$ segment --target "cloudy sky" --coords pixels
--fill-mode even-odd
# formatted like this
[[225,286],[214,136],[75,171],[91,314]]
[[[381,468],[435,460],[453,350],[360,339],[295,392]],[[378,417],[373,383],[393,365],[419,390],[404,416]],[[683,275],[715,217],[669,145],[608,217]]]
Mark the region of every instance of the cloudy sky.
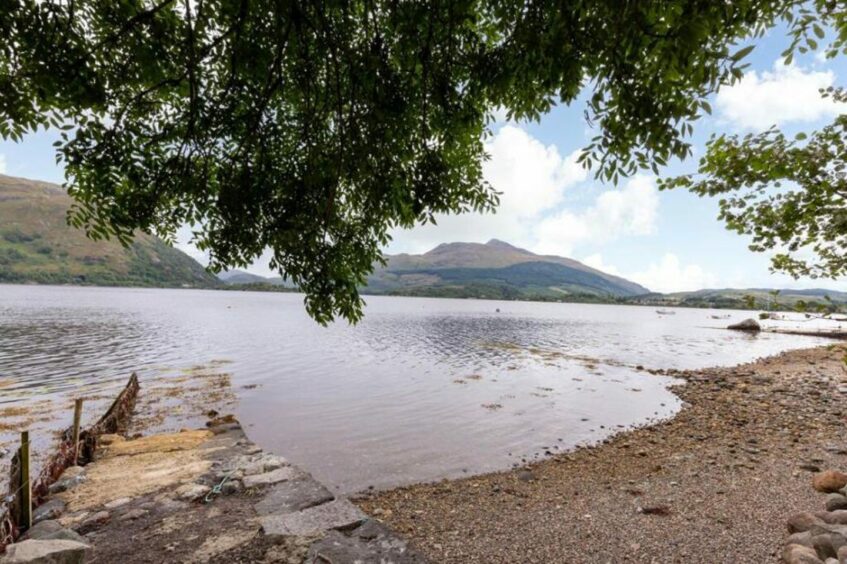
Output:
[[[437,224],[395,231],[387,253],[423,253],[440,243],[458,241],[484,242],[495,237],[535,252],[573,257],[599,269],[632,279],[655,291],[677,291],[711,287],[825,287],[847,291],[847,280],[831,281],[796,280],[769,272],[769,256],[749,252],[747,240],[726,230],[717,219],[717,202],[679,191],[658,193],[654,175],[642,174],[621,182],[617,187],[598,182],[575,163],[580,150],[594,134],[583,120],[583,103],[558,107],[538,123],[497,122],[487,146],[491,159],[484,165],[485,178],[502,193],[500,208],[496,214],[441,217]],[[784,65],[779,56],[786,44],[784,32],[775,30],[758,42],[750,57],[751,69],[741,82],[718,93],[712,102],[714,114],[697,122],[694,158],[684,162],[673,162],[659,172],[664,176],[694,171],[709,135],[716,132],[755,133],[776,124],[790,132],[815,129],[845,109],[819,97],[818,88],[845,84],[847,65],[843,60],[827,61],[815,52],[795,59],[791,66]],[[0,142],[0,173],[61,183],[62,171],[53,163],[53,133],[39,133],[28,137],[23,143]],[[260,274],[271,274],[261,261],[250,270]],[[180,245],[192,254],[197,253],[186,240]]]

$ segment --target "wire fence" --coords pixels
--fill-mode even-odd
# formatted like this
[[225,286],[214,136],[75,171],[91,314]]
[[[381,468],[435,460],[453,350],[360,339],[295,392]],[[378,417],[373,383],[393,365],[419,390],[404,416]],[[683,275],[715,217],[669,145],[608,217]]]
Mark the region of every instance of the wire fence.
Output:
[[24,524],[20,522],[22,492],[31,485],[30,494],[31,503],[33,508],[44,502],[49,494],[50,487],[66,469],[74,464],[84,465],[93,460],[99,435],[125,432],[134,408],[139,389],[137,374],[133,373],[124,389],[120,392],[104,415],[93,426],[79,433],[79,442],[74,442],[74,428],[70,427],[62,433],[59,443],[54,453],[48,458],[35,479],[23,480],[22,471],[21,448],[16,453],[11,461],[9,491],[8,495],[0,500],[0,555],[5,551],[5,547],[16,540]]

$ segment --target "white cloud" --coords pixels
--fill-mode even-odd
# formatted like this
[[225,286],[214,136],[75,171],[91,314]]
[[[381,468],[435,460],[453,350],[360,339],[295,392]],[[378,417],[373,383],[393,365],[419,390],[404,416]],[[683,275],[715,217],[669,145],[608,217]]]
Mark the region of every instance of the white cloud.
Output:
[[587,178],[587,172],[576,162],[579,150],[563,157],[554,145],[546,146],[519,127],[512,125],[503,125],[486,145],[486,150],[491,159],[483,163],[483,175],[492,187],[501,193],[499,206],[495,214],[442,215],[437,217],[438,224],[419,226],[410,231],[396,230],[392,233],[395,239],[388,252],[424,252],[442,242],[463,241],[484,242],[492,238],[499,238],[518,245],[531,246],[533,242],[531,227],[538,219],[550,210],[562,204],[567,189]]
[[4,154],[0,153],[0,174],[6,174],[7,166],[6,158]]
[[683,265],[677,256],[672,253],[666,253],[658,263],[653,263],[644,271],[631,274],[626,277],[646,287],[652,291],[666,293],[670,292],[687,291],[716,287],[718,282],[717,277],[695,264]]
[[819,90],[833,85],[835,78],[833,71],[820,71],[806,70],[797,66],[784,64],[781,59],[776,61],[772,72],[766,71],[759,73],[752,71],[745,75],[737,84],[720,90],[716,98],[716,105],[721,121],[727,122],[738,129],[763,130],[773,125],[781,125],[791,122],[811,122],[827,117],[833,116],[844,111],[846,106],[821,97]]
[[583,264],[611,275],[621,276],[620,271],[614,265],[606,264],[605,263],[601,254],[599,253],[595,253],[582,259]]
[[624,273],[613,265],[605,263],[601,254],[596,253],[584,258],[582,262],[591,267],[612,275],[620,276],[638,283],[652,291],[664,293],[695,290],[717,287],[718,283],[717,277],[695,264],[682,265],[678,257],[672,253],[665,253],[660,261],[652,263],[643,271],[632,273]]
[[655,232],[658,213],[659,200],[654,178],[643,175],[637,175],[627,181],[623,188],[610,189],[602,193],[591,207],[581,212],[563,210],[540,221],[534,229],[535,244],[531,246],[537,253],[569,255],[581,244],[604,244],[625,235],[648,235]]

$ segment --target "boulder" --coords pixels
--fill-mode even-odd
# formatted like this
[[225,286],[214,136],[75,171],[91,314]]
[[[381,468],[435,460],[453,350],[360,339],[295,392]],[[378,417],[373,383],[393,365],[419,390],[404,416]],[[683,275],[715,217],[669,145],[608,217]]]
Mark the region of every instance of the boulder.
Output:
[[810,530],[814,526],[825,523],[823,521],[814,515],[808,512],[802,512],[791,516],[788,520],[788,528],[791,533],[805,532]]
[[30,539],[7,547],[5,556],[0,559],[0,564],[83,564],[89,549],[89,545],[77,541],[55,539],[51,540],[36,540]]
[[827,495],[826,502],[826,510],[830,512],[840,510],[847,510],[847,497],[840,493],[831,493]]
[[847,485],[847,474],[834,470],[827,470],[817,474],[813,477],[812,484],[815,490],[825,493],[836,493]]
[[840,564],[842,564],[847,563],[847,546],[843,546],[837,550],[837,556],[839,563]]
[[732,324],[727,327],[727,329],[734,330],[752,332],[757,332],[761,331],[761,327],[759,323],[755,319],[749,318],[738,323]]
[[815,550],[805,546],[794,544],[788,544],[783,551],[783,561],[787,564],[823,564],[823,560],[819,559]]
[[33,510],[33,522],[34,524],[47,519],[55,519],[59,517],[64,513],[66,506],[64,502],[58,499],[52,499],[43,504],[40,505]]

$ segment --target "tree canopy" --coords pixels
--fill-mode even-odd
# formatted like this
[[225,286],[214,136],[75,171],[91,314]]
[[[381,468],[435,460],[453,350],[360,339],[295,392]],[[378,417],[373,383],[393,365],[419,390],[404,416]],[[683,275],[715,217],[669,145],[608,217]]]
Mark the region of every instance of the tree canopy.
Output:
[[56,157],[65,165],[68,190],[77,201],[68,218],[95,238],[114,237],[127,242],[138,229],[171,238],[180,225],[195,225],[197,245],[210,254],[212,269],[245,266],[270,248],[273,265],[305,291],[307,311],[323,324],[338,314],[355,322],[361,315],[360,286],[377,261],[392,229],[434,220],[435,214],[493,210],[498,192],[483,180],[484,141],[495,110],[504,109],[514,118],[537,119],[556,103],[572,103],[587,90],[586,119],[600,131],[583,154],[583,163],[608,180],[691,155],[692,122],[709,109],[706,97],[742,75],[749,47],[741,45],[793,11],[793,0],[673,1],[573,0],[425,0],[405,3],[394,0],[0,0],[0,136],[16,140],[41,126],[62,129]]
[[[847,274],[847,115],[841,115],[818,131],[788,135],[775,126],[759,134],[714,136],[710,141],[697,173],[664,180],[662,188],[686,188],[697,194],[720,197],[720,217],[731,230],[752,237],[751,250],[772,253],[772,269],[796,276],[836,278]],[[804,3],[788,15],[791,42],[783,54],[786,64],[790,64],[796,52],[822,51],[829,58],[847,54],[847,5],[829,0],[816,0]],[[847,91],[831,87],[821,91],[821,96],[843,103],[847,101]]]

